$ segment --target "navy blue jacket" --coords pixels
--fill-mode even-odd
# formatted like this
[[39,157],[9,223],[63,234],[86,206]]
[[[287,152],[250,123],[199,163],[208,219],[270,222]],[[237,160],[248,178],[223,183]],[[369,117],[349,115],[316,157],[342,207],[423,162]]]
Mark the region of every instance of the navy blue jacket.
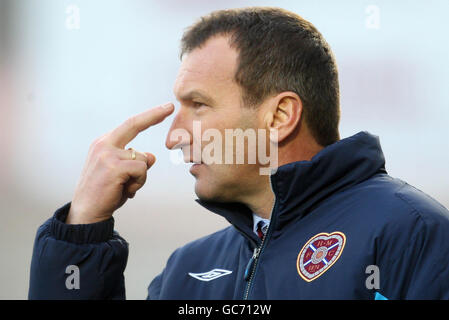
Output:
[[[170,257],[163,271],[151,283],[148,289],[148,299],[372,299],[385,297],[389,299],[449,299],[449,211],[429,196],[404,182],[388,175],[385,169],[385,162],[378,138],[366,132],[361,132],[324,148],[309,161],[300,161],[281,166],[270,178],[275,199],[270,226],[264,239],[260,240],[252,230],[252,212],[245,205],[237,203],[221,204],[197,200],[201,205],[227,219],[231,226],[178,248]],[[64,221],[70,207],[69,202],[39,228],[35,241],[31,267],[29,299],[125,299],[125,290],[123,273],[127,263],[128,243],[114,230],[114,219],[87,225],[66,225]],[[80,288],[68,290],[66,286],[68,265],[76,265],[80,271]]]

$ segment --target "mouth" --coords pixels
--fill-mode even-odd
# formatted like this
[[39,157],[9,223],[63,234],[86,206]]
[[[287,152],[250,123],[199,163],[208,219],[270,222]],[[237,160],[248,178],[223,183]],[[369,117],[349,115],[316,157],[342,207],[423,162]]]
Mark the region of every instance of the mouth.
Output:
[[202,164],[204,163],[200,160],[195,161],[192,159],[188,160],[185,160],[186,163],[190,163],[194,165],[197,164]]
[[189,154],[184,154],[183,159],[186,164],[192,163],[195,164],[201,164],[203,163],[201,157],[201,156],[196,157]]

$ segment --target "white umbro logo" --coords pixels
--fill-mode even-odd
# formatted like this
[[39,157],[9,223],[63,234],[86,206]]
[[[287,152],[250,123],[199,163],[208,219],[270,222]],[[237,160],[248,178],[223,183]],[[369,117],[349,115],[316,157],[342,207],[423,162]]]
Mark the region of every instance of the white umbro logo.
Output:
[[214,269],[212,270],[207,272],[201,273],[188,273],[190,276],[196,279],[203,281],[209,281],[214,280],[218,278],[232,273],[232,271],[223,269]]

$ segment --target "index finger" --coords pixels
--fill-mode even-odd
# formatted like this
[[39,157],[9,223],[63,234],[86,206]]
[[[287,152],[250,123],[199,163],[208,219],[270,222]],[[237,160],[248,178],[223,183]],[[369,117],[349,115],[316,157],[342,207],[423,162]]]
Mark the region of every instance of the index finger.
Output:
[[172,113],[174,109],[174,105],[172,103],[168,103],[161,106],[155,107],[134,116],[130,118],[124,122],[110,133],[108,138],[109,142],[118,147],[123,148],[131,141],[141,132],[145,130],[151,126],[159,123],[163,121],[166,117]]

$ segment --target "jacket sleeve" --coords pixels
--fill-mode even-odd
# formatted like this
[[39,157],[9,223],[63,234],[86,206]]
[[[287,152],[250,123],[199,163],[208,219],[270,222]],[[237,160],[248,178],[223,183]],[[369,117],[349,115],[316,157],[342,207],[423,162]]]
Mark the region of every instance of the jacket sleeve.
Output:
[[389,235],[385,237],[383,243],[380,247],[380,293],[388,299],[430,299],[434,300],[449,299],[449,211],[441,209],[439,213],[431,214],[423,214],[415,209],[411,213],[412,219],[392,224]]
[[160,295],[162,283],[162,280],[164,272],[161,273],[153,279],[148,288],[148,291],[147,300],[158,300],[160,299]]
[[46,221],[38,230],[35,239],[32,257],[30,274],[29,299],[125,299],[124,271],[126,266],[128,254],[128,243],[114,231],[114,221],[112,217],[108,220],[92,224],[70,225],[64,223],[72,203],[68,203],[55,212],[54,216]]

